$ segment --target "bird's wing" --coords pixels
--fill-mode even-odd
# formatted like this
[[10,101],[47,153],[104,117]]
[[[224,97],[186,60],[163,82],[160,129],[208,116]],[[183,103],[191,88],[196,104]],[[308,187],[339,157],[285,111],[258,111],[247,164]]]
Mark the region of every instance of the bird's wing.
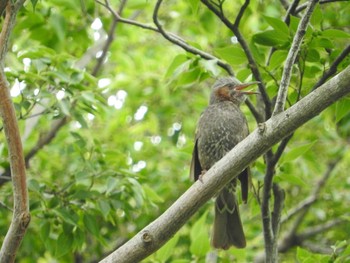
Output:
[[202,168],[200,164],[198,153],[198,145],[197,147],[198,142],[198,138],[196,138],[194,147],[192,155],[192,159],[190,169],[190,178],[195,181],[198,180],[199,177],[202,172]]

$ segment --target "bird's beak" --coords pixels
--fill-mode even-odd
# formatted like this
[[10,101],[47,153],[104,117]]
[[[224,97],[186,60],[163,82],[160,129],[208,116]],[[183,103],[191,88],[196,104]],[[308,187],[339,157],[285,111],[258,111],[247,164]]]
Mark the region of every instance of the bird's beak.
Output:
[[253,81],[255,82],[242,83],[238,85],[235,86],[235,90],[237,90],[244,94],[250,95],[255,94],[259,94],[259,92],[251,91],[241,91],[244,89],[254,84],[258,84],[261,82],[257,81]]

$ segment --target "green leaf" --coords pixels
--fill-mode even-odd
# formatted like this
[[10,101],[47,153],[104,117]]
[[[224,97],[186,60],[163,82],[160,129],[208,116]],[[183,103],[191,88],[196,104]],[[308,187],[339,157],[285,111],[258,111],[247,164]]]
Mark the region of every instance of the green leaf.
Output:
[[199,68],[197,67],[192,70],[185,72],[180,75],[179,76],[176,83],[180,86],[190,85],[197,82],[201,72]]
[[297,257],[299,261],[299,262],[303,262],[304,263],[309,262],[311,263],[312,258],[312,254],[308,251],[302,248],[298,247],[297,248]]
[[289,36],[289,29],[285,22],[284,22],[281,20],[273,17],[265,16],[264,17],[265,19],[270,26],[279,34],[285,35],[283,36],[286,38],[290,37]]
[[95,237],[99,236],[99,227],[97,223],[96,216],[85,213],[83,219],[84,225],[88,231],[94,235]]
[[298,247],[297,248],[297,257],[298,261],[296,262],[305,263],[312,263],[316,262],[325,263],[333,262],[334,261],[330,261],[330,257],[331,256],[312,253],[305,249]]
[[79,249],[81,249],[85,243],[85,234],[80,228],[76,228],[73,232],[74,238],[74,248]]
[[292,184],[293,185],[298,185],[304,187],[306,186],[308,189],[309,185],[302,179],[301,175],[296,175],[298,176],[291,174],[287,174],[283,173],[279,175],[280,179],[279,181],[288,182]]
[[300,18],[295,16],[290,16],[290,23],[289,27],[291,32],[294,33],[296,32],[300,21]]
[[288,54],[288,52],[284,50],[278,50],[274,52],[271,57],[269,66],[271,69],[275,69],[276,68],[281,67],[281,66],[286,59]]
[[249,47],[253,56],[258,64],[265,64],[266,60],[265,54],[260,46],[255,43],[251,41],[249,45]]
[[322,36],[324,37],[331,38],[343,38],[350,39],[350,33],[345,32],[345,31],[334,29],[327,29],[329,30],[325,30],[322,32]]
[[313,62],[319,62],[320,60],[320,56],[319,52],[315,49],[309,49],[307,52],[306,61]]
[[334,46],[331,40],[327,38],[319,37],[315,38],[314,38],[310,44],[309,47],[316,48],[320,47],[323,48],[333,48]]
[[38,181],[32,178],[28,180],[28,189],[32,191],[39,192],[40,192],[40,185]]
[[266,30],[268,31],[263,31],[265,32],[255,34],[252,39],[255,43],[266,46],[274,46],[278,47],[279,46],[283,46],[287,44],[289,40],[289,36],[288,36],[285,34],[279,34],[279,32],[275,30]]
[[219,48],[215,49],[214,52],[219,55],[219,56],[230,64],[233,65],[240,65],[247,62],[247,59],[244,52],[241,48],[234,46],[229,46],[231,47]]
[[206,71],[210,72],[213,76],[218,76],[219,74],[219,69],[217,64],[217,60],[215,59],[211,60],[200,60],[200,63]]
[[112,177],[108,177],[107,182],[106,194],[108,195],[115,190],[116,190],[116,188],[118,184],[119,181],[116,178]]
[[318,141],[316,140],[314,141],[292,149],[281,157],[281,163],[290,162],[294,161],[295,160],[299,157],[306,153],[307,151],[311,149],[311,147]]
[[39,47],[35,47],[28,49],[24,49],[23,51],[19,51],[16,56],[20,59],[26,58],[35,59],[41,59],[44,57],[51,57],[57,53],[52,49],[47,47],[41,46],[37,46]]
[[192,11],[192,12],[196,14],[198,11],[198,9],[200,1],[198,0],[189,0],[189,3],[191,7]]
[[336,118],[335,122],[337,123],[347,115],[350,111],[350,100],[349,98],[345,98],[340,100],[336,103]]
[[53,255],[56,253],[57,240],[50,238],[47,239],[43,242],[45,247],[47,251]]
[[165,74],[165,78],[168,78],[174,75],[176,75],[175,76],[184,71],[188,69],[190,62],[190,61],[186,55],[182,54],[180,54],[175,57],[168,68]]
[[311,24],[315,27],[320,28],[321,23],[323,19],[323,15],[319,5],[318,3],[315,7],[310,20]]
[[31,0],[32,6],[33,6],[33,10],[35,10],[35,7],[38,1],[39,0]]
[[208,229],[206,224],[206,220],[208,212],[209,211],[206,211],[197,222],[193,225],[191,229],[190,236],[191,240],[190,251],[193,255],[200,256],[205,256],[208,251],[210,250],[209,239]]
[[160,262],[167,262],[167,261],[174,253],[174,248],[175,248],[180,236],[178,232],[174,237],[173,237],[161,248],[156,252],[156,259]]
[[61,207],[53,210],[55,214],[56,214],[65,222],[74,226],[76,226],[78,222],[79,218],[79,216],[72,210],[68,210],[70,209],[63,207]]
[[43,242],[46,242],[47,238],[48,240],[49,238],[51,226],[50,222],[47,220],[45,221],[43,221],[45,222],[41,224],[40,229],[40,236]]
[[82,128],[83,128],[87,129],[88,127],[88,125],[83,115],[79,112],[74,112],[74,114],[73,114],[75,119],[78,121]]
[[102,214],[104,218],[108,218],[107,217],[111,209],[110,205],[107,201],[103,200],[98,200],[98,205]]
[[58,241],[57,239],[56,247],[55,256],[59,258],[60,257],[66,254],[72,250],[73,242],[74,238],[71,232],[62,232],[59,236]]
[[[76,71],[77,72],[73,72],[70,77],[70,83],[73,84],[77,84],[81,83],[84,79],[85,74],[84,72],[80,72]],[[84,95],[84,94],[85,93],[81,94]]]
[[54,30],[59,40],[62,41],[65,39],[66,29],[66,20],[61,15],[57,13],[53,13],[50,17],[49,22],[51,26]]
[[128,8],[132,9],[136,9],[139,10],[145,8],[149,3],[149,1],[141,0],[132,0],[134,1],[130,1],[129,5],[128,3]]
[[160,196],[158,195],[156,191],[147,184],[143,184],[142,187],[144,191],[147,198],[148,199],[153,202],[158,203],[163,203],[164,201],[164,199]]
[[58,100],[58,104],[61,110],[64,115],[69,116],[70,114],[70,109],[71,105],[69,101],[70,100],[64,99],[60,100]]

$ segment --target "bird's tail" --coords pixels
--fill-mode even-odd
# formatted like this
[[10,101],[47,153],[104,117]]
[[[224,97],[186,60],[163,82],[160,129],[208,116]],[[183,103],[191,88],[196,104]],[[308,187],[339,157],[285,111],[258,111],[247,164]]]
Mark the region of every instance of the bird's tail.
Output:
[[246,241],[240,216],[239,212],[239,208],[235,193],[235,189],[234,184],[231,183],[230,186],[225,187],[219,194],[216,199],[215,204],[215,215],[212,238],[211,242],[213,247],[223,249],[227,249],[231,246],[234,246],[238,248],[244,248],[246,245]]

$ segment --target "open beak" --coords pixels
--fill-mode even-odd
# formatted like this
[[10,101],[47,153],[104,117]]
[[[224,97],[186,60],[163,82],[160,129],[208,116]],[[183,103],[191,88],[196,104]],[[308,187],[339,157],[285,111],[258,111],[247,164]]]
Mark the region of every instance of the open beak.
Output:
[[237,90],[244,94],[250,95],[255,94],[259,94],[259,92],[251,91],[244,91],[242,90],[254,84],[258,84],[261,82],[257,81],[253,81],[255,82],[251,82],[239,84],[235,86],[235,90]]

